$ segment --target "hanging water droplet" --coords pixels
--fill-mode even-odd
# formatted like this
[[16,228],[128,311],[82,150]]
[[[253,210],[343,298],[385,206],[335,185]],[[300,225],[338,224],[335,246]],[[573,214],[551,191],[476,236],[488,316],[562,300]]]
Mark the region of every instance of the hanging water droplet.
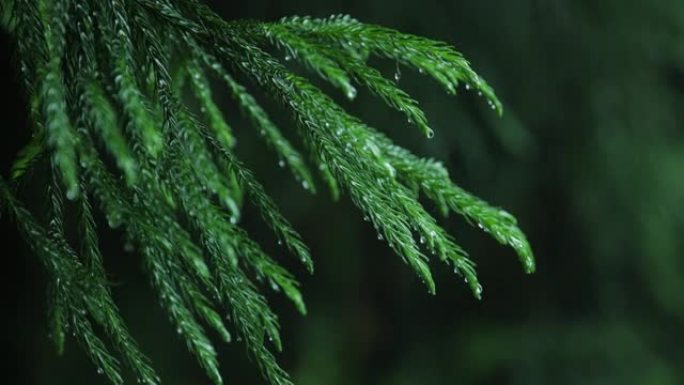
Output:
[[70,188],[66,193],[66,198],[71,201],[75,200],[78,196],[78,190],[74,188]]
[[108,219],[108,223],[109,227],[113,229],[117,228],[121,225],[120,218],[114,217],[112,217]]
[[357,93],[356,89],[352,87],[348,89],[346,95],[349,100],[353,99],[356,97]]
[[427,135],[428,138],[433,138],[434,136],[434,130],[433,130],[430,128],[428,128]]
[[309,188],[309,183],[307,181],[303,181],[302,183],[302,187],[306,190],[310,189]]
[[282,240],[279,240],[277,241],[278,245],[282,245],[283,244]]
[[286,61],[290,61],[292,59],[291,55],[288,54],[284,56],[284,60]]
[[378,240],[382,241],[384,239],[382,235],[383,234],[378,234],[377,237]]
[[466,83],[465,88],[467,89],[465,90],[470,90],[471,88],[470,84]]
[[278,163],[279,167],[285,167],[285,161],[281,159]]
[[425,242],[425,238],[422,236],[421,235],[419,240],[421,244],[424,244]]

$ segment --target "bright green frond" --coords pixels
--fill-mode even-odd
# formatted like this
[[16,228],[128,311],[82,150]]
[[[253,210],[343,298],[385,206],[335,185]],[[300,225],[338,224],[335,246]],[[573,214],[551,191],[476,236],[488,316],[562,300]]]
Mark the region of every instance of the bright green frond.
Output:
[[[432,294],[436,289],[429,264],[435,259],[449,264],[465,281],[476,298],[483,293],[472,260],[419,201],[421,192],[444,213],[456,212],[516,251],[526,272],[534,271],[534,258],[527,240],[513,216],[481,200],[453,183],[439,161],[417,157],[347,111],[306,78],[288,67],[292,58],[354,100],[358,86],[365,87],[383,103],[402,114],[429,138],[434,134],[418,101],[368,63],[371,54],[414,69],[432,77],[452,95],[461,87],[482,94],[499,114],[503,108],[490,87],[476,74],[461,54],[447,44],[338,16],[327,18],[289,17],[273,23],[224,20],[196,0],[40,0],[16,0],[0,10],[3,23],[15,38],[20,71],[27,98],[32,138],[15,159],[8,182],[0,178],[0,207],[11,217],[48,274],[49,331],[59,353],[72,333],[97,368],[112,384],[123,384],[128,371],[144,384],[157,385],[161,381],[128,330],[114,302],[104,261],[109,256],[100,250],[96,217],[102,213],[109,228],[119,228],[127,249],[138,252],[161,305],[185,345],[214,384],[222,384],[217,351],[206,329],[213,329],[224,343],[242,342],[265,379],[272,385],[293,384],[271,350],[283,350],[278,320],[268,303],[265,290],[281,291],[303,315],[307,311],[298,281],[243,228],[244,203],[252,205],[280,244],[313,272],[313,258],[302,236],[280,210],[258,176],[238,157],[239,127],[215,99],[214,86],[222,85],[250,124],[303,188],[315,193],[315,181],[299,145],[336,199],[345,193],[381,239],[413,269]],[[15,196],[33,175],[49,175],[37,190],[48,194],[48,211],[38,216],[28,210]],[[296,128],[291,134],[277,126],[255,96],[269,96],[289,114]],[[278,49],[285,52],[285,63],[270,54]]]

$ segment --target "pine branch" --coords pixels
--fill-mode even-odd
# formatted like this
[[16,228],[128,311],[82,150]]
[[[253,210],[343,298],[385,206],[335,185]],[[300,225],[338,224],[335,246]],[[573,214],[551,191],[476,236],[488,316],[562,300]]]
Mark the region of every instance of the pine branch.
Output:
[[[308,162],[315,166],[335,199],[346,193],[377,233],[424,281],[430,293],[436,292],[429,264],[432,253],[463,276],[477,299],[483,293],[472,260],[418,200],[420,192],[436,203],[443,213],[458,213],[516,251],[526,272],[534,271],[534,258],[526,238],[511,215],[490,205],[454,184],[438,161],[417,157],[340,107],[331,97],[268,53],[276,46],[285,51],[286,59],[293,58],[353,99],[358,86],[366,87],[388,106],[401,112],[430,138],[434,135],[418,102],[367,62],[371,54],[428,74],[453,95],[461,84],[484,95],[491,106],[501,114],[501,105],[490,87],[474,72],[461,54],[447,44],[338,16],[323,19],[292,17],[275,22],[225,21],[196,0],[30,1],[2,2],[3,24],[14,34],[33,136],[14,162],[9,183],[0,178],[0,206],[13,218],[31,250],[43,264],[49,276],[49,316],[52,339],[61,353],[70,331],[99,370],[114,384],[124,383],[120,365],[127,365],[142,383],[158,384],[158,377],[128,331],[114,303],[100,251],[95,218],[98,209],[112,228],[122,227],[126,242],[138,251],[161,304],[185,344],[214,384],[222,384],[217,354],[205,327],[215,329],[226,344],[233,340],[229,327],[246,348],[266,380],[272,384],[292,384],[287,373],[280,367],[267,345],[282,349],[277,317],[270,309],[261,284],[283,292],[303,315],[307,310],[296,278],[261,248],[240,225],[243,202],[254,206],[280,243],[312,272],[314,264],[307,246],[255,176],[234,153],[239,132],[233,130],[213,95],[210,73],[222,81],[238,107],[275,154],[307,191],[316,192]],[[248,89],[236,80],[246,78],[290,112],[309,161],[295,148]],[[48,212],[36,217],[16,197],[17,186],[39,170],[47,170]],[[65,219],[75,214],[63,208],[71,203],[77,205],[76,219],[80,248],[73,248],[66,240]],[[193,91],[199,109],[185,103],[185,84]]]

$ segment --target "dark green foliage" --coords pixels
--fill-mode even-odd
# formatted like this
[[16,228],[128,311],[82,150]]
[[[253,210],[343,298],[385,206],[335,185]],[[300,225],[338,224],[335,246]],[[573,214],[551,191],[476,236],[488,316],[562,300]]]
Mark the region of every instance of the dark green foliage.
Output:
[[[273,23],[223,21],[206,7],[191,0],[114,0],[110,1],[20,0],[3,2],[3,12],[11,15],[5,26],[17,37],[17,54],[30,105],[34,138],[17,157],[10,181],[0,181],[3,210],[12,215],[34,253],[40,258],[50,275],[50,324],[57,349],[61,352],[67,331],[75,335],[100,371],[116,384],[122,383],[119,359],[109,352],[110,344],[142,383],[155,384],[160,381],[124,325],[112,299],[99,248],[91,202],[96,202],[112,228],[121,227],[127,242],[139,252],[160,301],[181,338],[215,384],[221,384],[217,355],[204,327],[214,328],[226,343],[232,340],[226,321],[244,343],[261,372],[272,385],[291,383],[266,346],[268,340],[281,350],[278,321],[261,292],[261,283],[282,291],[302,313],[307,312],[295,278],[265,253],[239,224],[243,200],[254,206],[280,243],[312,272],[313,263],[307,246],[257,180],[233,153],[237,138],[213,98],[209,73],[224,81],[239,108],[306,190],[315,192],[314,179],[302,155],[288,141],[251,94],[236,79],[246,77],[290,110],[303,144],[334,197],[346,193],[379,234],[424,281],[430,293],[436,292],[427,257],[432,253],[462,275],[476,297],[482,296],[474,264],[418,200],[421,193],[445,213],[456,212],[516,250],[526,272],[534,272],[534,260],[528,242],[511,215],[491,206],[455,185],[439,162],[418,158],[341,108],[334,100],[270,54],[279,48],[353,99],[360,83],[394,109],[400,111],[428,137],[435,135],[417,101],[366,62],[373,54],[432,76],[452,95],[462,86],[484,95],[493,110],[503,111],[493,92],[456,50],[442,43],[359,22],[344,15],[325,19],[289,18]],[[50,206],[46,227],[16,199],[12,190],[33,169],[46,168],[54,178],[47,186]],[[79,250],[71,247],[62,224],[65,213],[62,193],[77,206]],[[191,89],[197,103],[186,103],[185,84]]]

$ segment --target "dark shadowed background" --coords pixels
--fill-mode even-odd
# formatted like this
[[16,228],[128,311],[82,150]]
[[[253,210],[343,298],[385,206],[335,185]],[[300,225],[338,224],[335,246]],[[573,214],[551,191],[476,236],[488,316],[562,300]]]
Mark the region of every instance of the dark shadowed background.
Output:
[[[346,12],[359,19],[452,43],[493,86],[507,109],[500,120],[474,95],[447,96],[432,80],[405,69],[399,83],[420,101],[437,135],[428,141],[402,117],[365,93],[342,105],[419,154],[444,160],[457,184],[514,213],[528,235],[538,259],[538,273],[525,277],[512,251],[454,217],[440,221],[476,260],[485,290],[481,303],[472,298],[462,281],[445,267],[434,263],[438,296],[429,296],[418,278],[389,250],[346,198],[334,204],[323,189],[313,197],[285,173],[226,99],[224,105],[239,137],[238,154],[250,165],[313,250],[317,271],[312,277],[290,259],[258,221],[247,216],[245,227],[273,254],[300,277],[310,314],[303,318],[277,293],[269,297],[281,320],[285,349],[278,359],[299,385],[574,384],[684,384],[684,4],[679,0],[633,1],[492,0],[404,1],[376,0],[287,0],[214,1],[212,7],[225,17],[272,20],[293,14],[319,16]],[[104,384],[74,341],[68,341],[64,357],[57,357],[47,337],[44,274],[6,219],[2,219],[3,276],[0,291],[3,317],[4,372],[18,384]],[[119,307],[167,385],[209,384],[169,325],[143,275],[136,255],[123,252],[119,233],[109,233],[101,239]],[[16,151],[28,137],[21,94],[11,66],[9,38],[3,34],[0,83],[3,138],[1,157],[5,175]],[[240,343],[219,347],[222,370],[227,384],[263,384]],[[280,108],[267,103],[272,115],[290,135],[293,127]],[[394,75],[395,63],[379,63],[388,78]]]

